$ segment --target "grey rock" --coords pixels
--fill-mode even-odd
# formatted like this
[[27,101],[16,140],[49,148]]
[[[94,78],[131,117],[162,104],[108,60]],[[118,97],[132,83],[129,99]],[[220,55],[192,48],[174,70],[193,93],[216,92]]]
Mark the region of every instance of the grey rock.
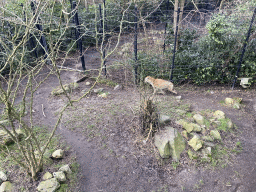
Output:
[[221,140],[221,138],[220,134],[218,130],[212,130],[211,129],[210,134],[213,138],[217,140]]
[[2,183],[0,187],[0,192],[13,192],[13,186],[11,182],[7,181],[6,181]]
[[230,106],[234,104],[234,100],[231,98],[226,98],[225,100],[225,104],[229,105]]
[[206,142],[205,140],[204,145],[210,147],[215,147],[215,144],[211,142]]
[[114,88],[114,90],[119,90],[123,89],[123,86],[118,84],[118,86],[117,84]]
[[95,93],[99,93],[103,92],[104,88],[99,88],[97,89],[93,89],[94,94]]
[[64,151],[65,150],[60,149],[56,150],[54,153],[53,151],[52,157],[58,159],[63,158],[64,152]]
[[9,180],[8,179],[6,174],[2,171],[0,171],[0,180],[5,181]]
[[62,171],[57,171],[59,172],[54,172],[53,174],[54,178],[56,178],[58,182],[61,182],[62,183],[66,181],[67,180],[64,172]]
[[234,103],[233,108],[236,109],[240,109],[241,108],[240,105],[241,107],[240,103]]
[[202,159],[203,159],[209,162],[211,161],[211,157],[210,159],[211,155],[211,147],[207,147],[203,149],[202,150]]
[[171,118],[170,117],[166,115],[160,114],[159,122],[160,124],[164,124],[170,122],[171,120]]
[[68,164],[67,164],[63,166],[58,170],[63,172],[66,173],[72,173],[72,172]]
[[53,178],[53,176],[50,172],[46,172],[43,176],[43,180],[47,180]]
[[171,127],[166,127],[166,129],[161,131],[155,135],[155,145],[158,149],[161,157],[164,158],[169,158],[170,156],[172,157],[174,161],[178,161],[180,159],[180,155],[184,150],[186,145],[184,140],[183,138],[177,130]]
[[179,101],[181,100],[181,96],[175,96],[175,98],[178,102]]
[[202,149],[203,143],[203,142],[204,141],[200,140],[200,137],[196,135],[192,136],[194,137],[187,143],[196,151],[200,149],[201,147]]
[[197,123],[201,125],[205,124],[204,123],[204,117],[203,116],[199,114],[195,114],[193,117],[196,122]]
[[225,113],[222,111],[218,110],[214,112],[213,116],[218,119],[225,119]]
[[211,141],[211,142],[215,140],[210,136],[208,135],[206,136],[202,136],[201,139],[207,141]]
[[60,183],[59,183],[56,178],[54,178],[44,181],[40,182],[38,187],[37,188],[38,191],[41,192],[53,192],[58,191],[56,190],[60,187]]

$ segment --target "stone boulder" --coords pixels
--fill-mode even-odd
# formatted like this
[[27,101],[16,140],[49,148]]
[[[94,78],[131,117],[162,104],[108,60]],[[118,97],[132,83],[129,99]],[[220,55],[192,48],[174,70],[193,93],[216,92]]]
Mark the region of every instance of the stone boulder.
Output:
[[210,141],[211,142],[215,140],[210,136],[208,135],[206,136],[202,136],[202,138],[201,139],[206,141]]
[[8,180],[7,176],[4,172],[0,171],[0,185],[3,181],[4,182]]
[[205,147],[207,148],[202,149],[202,159],[208,162],[212,161],[211,160],[211,147]]
[[226,98],[225,100],[225,104],[231,106],[234,104],[234,100],[231,98]]
[[99,93],[103,92],[104,88],[99,88],[97,89],[93,89],[93,92],[98,94]]
[[199,136],[195,134],[193,137],[188,143],[195,151],[200,150],[198,149],[202,148],[203,144],[203,141],[199,139],[201,138]]
[[53,176],[50,172],[46,172],[43,176],[43,180],[47,180],[53,178]]
[[72,173],[72,172],[69,165],[67,164],[63,166],[58,170],[63,172],[66,173]]
[[197,123],[200,125],[203,125],[204,123],[204,117],[203,116],[199,114],[195,114],[193,117],[193,118],[196,122]]
[[64,172],[62,171],[57,171],[59,172],[54,172],[53,174],[54,178],[56,178],[58,182],[59,182],[63,183],[67,180]]
[[170,117],[166,115],[160,114],[159,123],[162,125],[167,123],[171,121],[171,118]]
[[68,93],[72,92],[71,91],[71,86],[69,84],[65,84],[64,86],[63,84],[63,89],[59,86],[52,91],[51,94],[55,96],[59,95],[64,93],[64,90]]
[[52,153],[52,157],[56,159],[60,159],[63,158],[64,152],[64,150],[60,149],[57,150]]
[[222,111],[218,110],[214,112],[213,116],[218,119],[225,119],[225,113]]
[[116,90],[120,90],[123,89],[123,86],[118,84],[118,86],[117,84],[114,88],[115,92]]
[[177,130],[171,127],[166,127],[166,129],[161,131],[155,135],[155,145],[158,149],[161,157],[164,158],[169,158],[170,156],[172,157],[174,161],[178,161],[180,158],[180,154],[184,151],[186,144],[185,146],[185,142],[183,138]]
[[221,136],[218,130],[212,130],[211,129],[210,134],[213,138],[217,140],[221,140]]
[[0,187],[0,192],[13,192],[13,186],[11,182],[10,181],[6,181],[2,183]]
[[60,183],[59,183],[56,178],[54,178],[44,181],[40,182],[38,187],[37,188],[38,191],[41,192],[53,192],[58,191],[56,190],[60,187]]

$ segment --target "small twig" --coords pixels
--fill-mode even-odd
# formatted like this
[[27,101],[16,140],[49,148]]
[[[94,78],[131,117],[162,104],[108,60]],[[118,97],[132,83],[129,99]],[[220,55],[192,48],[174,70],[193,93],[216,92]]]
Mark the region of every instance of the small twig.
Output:
[[152,131],[152,123],[150,123],[150,130],[146,139],[145,141],[146,143]]
[[136,115],[133,109],[132,108],[131,106],[130,108],[134,115]]
[[46,117],[45,113],[44,112],[44,108],[42,103],[42,112],[44,117]]

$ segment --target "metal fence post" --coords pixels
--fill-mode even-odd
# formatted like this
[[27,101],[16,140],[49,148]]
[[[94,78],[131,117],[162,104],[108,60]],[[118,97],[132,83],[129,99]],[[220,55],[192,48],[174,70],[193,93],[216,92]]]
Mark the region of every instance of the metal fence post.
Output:
[[[33,51],[34,53],[36,58],[38,58],[38,56],[35,44],[33,38],[33,37],[30,33],[29,35],[29,44],[28,48],[31,50],[35,50]],[[23,22],[26,22],[26,18],[27,20],[26,15],[24,10],[23,12],[24,16],[23,20],[25,21]],[[20,6],[23,8],[23,5],[22,2]]]
[[169,0],[167,0],[166,7],[166,18],[165,27],[164,38],[163,53],[165,52],[166,44],[166,38],[165,40],[166,36],[166,31],[168,26],[168,22],[167,22],[169,14]]
[[[103,13],[101,6],[101,4],[99,4],[100,21],[101,28],[100,31],[102,34],[103,36],[105,33],[105,22],[104,20],[104,25],[103,23],[103,19],[105,20],[105,11]],[[100,42],[103,44],[102,48],[103,48],[102,52],[103,50],[103,54],[102,56],[104,61],[103,62],[104,75],[106,76],[107,74],[106,68],[105,53],[104,40],[105,42],[105,37],[106,36],[102,37],[102,41],[104,42]],[[104,5],[103,5],[105,8],[105,2],[104,0]]]
[[235,85],[235,84],[237,80],[238,75],[240,70],[243,59],[243,58],[247,44],[249,39],[252,26],[253,23],[256,15],[256,7],[255,7],[253,15],[251,21],[248,31],[246,40],[245,41],[243,47],[242,52],[239,63],[238,67],[234,80],[232,87],[233,90]]
[[135,82],[137,85],[137,74],[138,76],[137,71],[138,67],[137,60],[138,60],[137,55],[137,34],[138,36],[137,30],[137,26],[138,28],[137,23],[137,19],[138,21],[137,14],[137,7],[135,4],[135,10],[134,25],[134,54],[135,66],[135,70],[134,68],[135,72]]
[[175,63],[174,64],[175,59],[176,47],[177,38],[178,34],[178,25],[179,19],[180,7],[178,8],[177,17],[176,27],[175,34],[175,39],[174,44],[173,55],[172,64],[171,73],[170,80],[172,80],[173,76],[174,65]]
[[[42,33],[40,40],[40,41],[44,48],[43,50],[45,54],[45,60],[48,56],[48,49],[46,40],[44,35]],[[31,1],[31,6],[32,10],[34,13],[35,15],[35,8],[34,3],[35,2]],[[36,26],[39,30],[43,32],[43,28],[42,25],[38,24],[36,24]],[[41,20],[38,16],[38,21],[40,22]]]
[[[79,19],[78,18],[78,8],[75,13],[74,18],[76,25],[75,33],[77,42],[79,47],[80,52],[80,56],[83,70],[86,70],[85,65],[84,57],[83,52],[82,41],[82,37],[80,37]],[[73,1],[73,3],[72,8],[75,9],[76,7],[76,1]]]

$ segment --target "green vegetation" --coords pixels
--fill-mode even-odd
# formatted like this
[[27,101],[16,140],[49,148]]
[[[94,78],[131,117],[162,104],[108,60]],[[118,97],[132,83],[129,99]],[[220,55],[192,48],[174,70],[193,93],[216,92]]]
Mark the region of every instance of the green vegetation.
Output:
[[[72,191],[72,189],[76,187],[77,181],[77,174],[79,170],[79,165],[76,161],[74,157],[70,159],[63,159],[62,161],[58,161],[57,164],[50,158],[49,158],[54,151],[58,148],[61,148],[67,151],[69,147],[63,142],[59,141],[62,140],[60,136],[54,136],[51,141],[43,157],[43,160],[44,168],[56,170],[65,164],[68,164],[65,162],[71,163],[71,167],[72,173],[68,174],[67,176],[68,180],[66,184],[61,184],[61,189],[60,187],[59,191]],[[12,157],[2,152],[0,154],[0,170],[8,172],[12,172],[17,173],[17,178],[13,179],[17,181],[18,181],[21,187],[22,191],[28,191],[27,186],[27,182],[31,182],[29,177],[22,177],[22,178],[18,175],[24,175],[26,171],[15,161],[12,159],[15,158],[17,159],[15,160],[22,160],[22,158],[19,153],[18,147],[16,143],[13,144],[9,145],[6,147],[0,146],[2,151],[3,150],[12,154],[15,156]],[[50,134],[47,127],[41,127],[35,126],[33,130],[34,134],[38,135],[38,141],[41,143],[45,143],[45,142],[48,138]],[[34,142],[33,147],[36,148],[35,144]],[[45,169],[40,170],[43,172],[44,170]]]

